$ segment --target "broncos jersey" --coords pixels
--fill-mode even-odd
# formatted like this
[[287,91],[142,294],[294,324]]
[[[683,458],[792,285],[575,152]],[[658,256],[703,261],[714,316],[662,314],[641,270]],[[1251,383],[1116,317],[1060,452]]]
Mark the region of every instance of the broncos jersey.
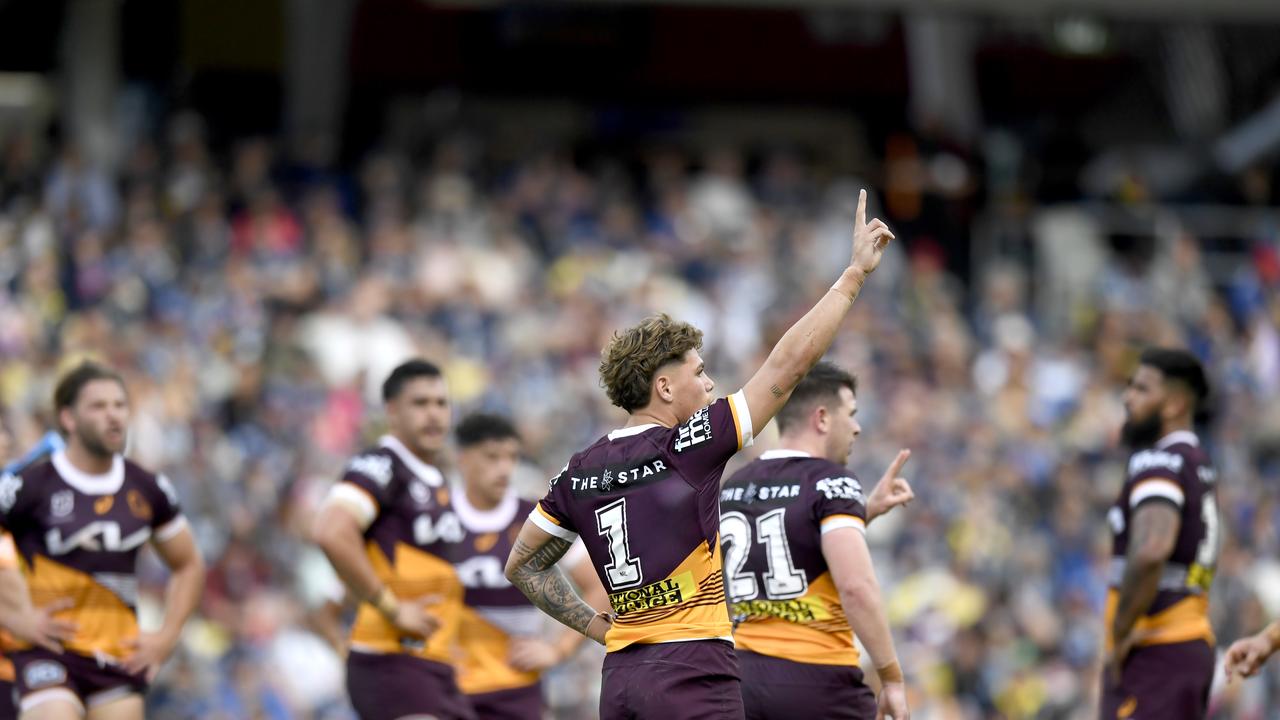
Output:
[[77,632],[64,647],[81,655],[119,659],[131,653],[127,643],[139,634],[136,616],[137,591],[136,560],[140,548],[152,538],[162,541],[175,537],[186,526],[174,488],[163,475],[156,475],[117,455],[109,471],[98,476],[75,468],[62,450],[43,461],[0,479],[0,523],[13,537],[34,604],[39,607],[61,599],[70,599],[73,607],[59,614],[77,623]]
[[398,439],[388,435],[381,439],[379,445],[351,459],[340,482],[331,490],[331,501],[339,501],[356,510],[365,527],[366,553],[380,580],[401,600],[432,596],[439,601],[431,609],[441,622],[438,630],[425,642],[404,636],[369,603],[360,604],[351,635],[351,648],[358,651],[380,653],[406,653],[442,663],[452,662],[451,649],[457,633],[463,590],[449,558],[449,544],[463,540],[462,526],[451,505],[451,494],[439,470],[415,457]]
[[496,508],[486,511],[473,508],[461,488],[455,488],[455,507],[464,531],[463,539],[452,550],[452,560],[465,592],[458,638],[459,655],[455,665],[459,687],[465,694],[479,694],[527,686],[539,682],[539,673],[518,671],[507,663],[512,637],[536,635],[543,626],[541,614],[520,591],[505,578],[504,567],[525,518],[534,506],[510,492]]
[[821,549],[821,535],[847,526],[865,533],[866,511],[861,485],[847,468],[796,450],[771,450],[733,475],[721,493],[721,528],[731,609],[737,624],[734,635],[739,649],[802,663],[858,666],[859,656],[842,603]]
[[725,604],[718,528],[720,480],[727,460],[752,441],[752,422],[744,397],[741,391],[699,410],[687,421],[673,428],[652,424],[615,430],[575,456],[551,482],[549,490],[529,517],[534,524],[554,536],[571,541],[580,536],[618,616],[606,637],[606,649],[612,653],[635,643],[656,643],[715,638],[731,639],[731,626]]
[[1152,448],[1134,453],[1129,460],[1127,478],[1116,503],[1109,511],[1108,518],[1114,536],[1105,627],[1111,627],[1119,597],[1119,589],[1125,570],[1131,520],[1136,509],[1147,502],[1166,502],[1177,508],[1181,520],[1178,537],[1173,552],[1165,564],[1156,598],[1135,625],[1133,632],[1148,635],[1139,645],[1167,644],[1202,639],[1213,645],[1214,637],[1208,614],[1208,598],[1219,552],[1220,524],[1216,500],[1216,474],[1196,435],[1188,430],[1168,434]]

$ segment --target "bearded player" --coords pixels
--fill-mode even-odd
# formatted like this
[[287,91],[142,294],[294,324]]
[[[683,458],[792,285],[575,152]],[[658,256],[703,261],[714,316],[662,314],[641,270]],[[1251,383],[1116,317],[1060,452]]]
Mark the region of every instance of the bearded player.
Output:
[[[454,565],[466,591],[458,638],[460,656],[456,663],[460,689],[466,694],[477,716],[486,720],[541,720],[544,706],[540,673],[568,659],[579,648],[584,635],[563,627],[552,639],[543,638],[541,613],[506,578],[502,569],[523,523],[534,504],[518,497],[510,483],[520,455],[521,443],[516,427],[505,417],[480,413],[466,417],[457,426],[458,463],[463,486],[454,494],[454,506],[466,535],[454,548]],[[561,560],[574,583],[594,607],[608,607],[604,592],[580,543]]]
[[[700,357],[702,331],[661,314],[617,333],[603,352],[600,373],[610,400],[629,413],[628,422],[571,458],[523,526],[507,564],[507,575],[542,611],[606,646],[599,713],[604,720],[619,718],[741,718],[744,713],[724,591],[719,536],[719,491],[725,463],[777,414],[799,381],[825,353],[868,275],[877,268],[892,233],[880,220],[865,223],[866,191],[860,193],[850,263],[818,303],[782,336],[759,371],[739,391],[712,403],[713,384]],[[575,593],[555,564],[580,534],[617,616],[596,612]]]
[[1145,351],[1123,397],[1127,417],[1123,430],[1124,441],[1133,449],[1124,486],[1108,517],[1115,537],[1106,618],[1108,663],[1103,677],[1102,720],[1134,718],[1196,719],[1205,717],[1214,666],[1214,637],[1208,614],[1208,599],[1219,550],[1220,527],[1216,501],[1216,475],[1193,427],[1194,418],[1204,409],[1209,385],[1198,359],[1184,350],[1152,348]]
[[347,666],[347,684],[352,705],[362,720],[385,720],[427,716],[443,720],[471,720],[475,716],[458,688],[451,664],[464,591],[449,560],[450,544],[459,542],[464,535],[442,475],[435,465],[447,442],[451,411],[446,384],[438,367],[423,360],[410,360],[394,369],[382,387],[388,430],[377,445],[351,459],[316,520],[313,536],[352,596],[361,602],[351,634]]
[[[122,379],[107,367],[86,361],[63,376],[55,388],[55,416],[66,439],[66,448],[16,474],[0,477],[0,522],[13,536],[33,605],[67,606],[58,616],[75,624],[75,633],[65,641],[63,653],[24,644],[13,655],[21,716],[30,720],[77,718],[121,720],[144,717],[143,694],[179,641],[180,632],[199,600],[204,580],[204,565],[171,483],[123,458],[130,407]],[[136,617],[137,588],[136,559],[142,545],[149,542],[172,572],[167,588],[164,621],[157,633],[140,633]]]
[[[909,483],[898,475],[910,452],[903,449],[870,495],[865,497],[860,483],[846,467],[854,440],[862,430],[857,420],[856,378],[832,363],[820,362],[802,380],[778,415],[779,449],[766,452],[732,476],[721,492],[721,531],[731,609],[738,624],[734,632],[746,715],[750,720],[786,720],[793,717],[864,720],[887,716],[902,720],[909,717],[904,684],[865,536],[866,525],[878,516],[914,498]],[[863,680],[854,633],[868,650],[882,686],[879,701]]]

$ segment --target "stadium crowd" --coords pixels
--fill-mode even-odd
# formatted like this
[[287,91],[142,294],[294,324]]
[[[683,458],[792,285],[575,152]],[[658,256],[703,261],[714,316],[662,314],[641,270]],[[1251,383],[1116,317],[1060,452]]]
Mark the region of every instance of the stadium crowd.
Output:
[[[88,352],[124,371],[135,410],[130,453],[143,465],[164,471],[177,486],[210,567],[202,609],[150,697],[150,718],[346,718],[338,627],[341,586],[305,534],[316,507],[348,456],[377,434],[379,382],[396,363],[417,353],[444,366],[458,412],[482,408],[513,415],[526,442],[520,486],[533,497],[572,451],[622,422],[597,385],[599,352],[611,331],[659,309],[707,330],[705,353],[719,395],[736,389],[780,332],[827,288],[843,260],[858,178],[832,178],[795,153],[719,150],[701,154],[668,149],[647,154],[633,167],[609,156],[575,162],[567,152],[542,151],[497,161],[474,136],[442,141],[424,156],[380,150],[347,175],[288,159],[268,140],[249,137],[216,154],[198,118],[179,115],[161,141],[136,143],[112,174],[93,166],[73,147],[20,131],[0,139],[0,402],[19,451],[48,430],[51,384],[57,371]],[[1140,346],[1151,342],[1189,346],[1206,360],[1216,387],[1210,449],[1219,467],[1226,536],[1212,605],[1220,641],[1230,641],[1280,612],[1280,543],[1277,501],[1280,371],[1280,233],[1259,232],[1250,261],[1220,279],[1207,274],[1202,242],[1184,232],[1164,239],[1149,263],[1114,253],[1105,236],[1070,237],[1074,252],[1101,254],[1101,273],[1068,276],[1064,303],[1035,303],[1037,272],[1022,259],[985,258],[958,276],[949,238],[981,209],[1010,209],[1036,197],[1036,187],[1001,188],[995,163],[939,151],[933,162],[886,167],[882,211],[901,237],[854,309],[832,355],[858,373],[862,434],[851,463],[864,478],[875,479],[901,446],[914,451],[906,470],[918,500],[877,524],[869,535],[918,718],[1077,718],[1094,714],[1108,541],[1105,516],[1123,477],[1119,395]],[[591,648],[549,681],[559,718],[591,717],[600,654]],[[1261,718],[1280,703],[1280,672],[1274,662],[1260,680],[1217,690],[1214,704],[1230,717]],[[142,575],[153,616],[164,575],[153,559]],[[767,433],[750,453],[770,447]]]

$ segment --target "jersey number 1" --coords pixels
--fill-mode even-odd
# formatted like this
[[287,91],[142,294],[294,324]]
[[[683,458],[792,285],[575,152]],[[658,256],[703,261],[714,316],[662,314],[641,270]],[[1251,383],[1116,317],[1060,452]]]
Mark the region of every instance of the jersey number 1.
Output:
[[640,560],[630,556],[628,532],[626,518],[626,498],[621,498],[595,511],[599,535],[607,537],[611,562],[604,568],[612,589],[618,590],[635,586],[642,582],[642,572]]

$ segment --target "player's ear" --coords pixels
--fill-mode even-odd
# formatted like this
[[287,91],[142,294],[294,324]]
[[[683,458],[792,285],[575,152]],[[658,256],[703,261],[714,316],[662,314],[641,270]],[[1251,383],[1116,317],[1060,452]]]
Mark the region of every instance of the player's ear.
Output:
[[69,435],[73,424],[74,416],[70,407],[64,407],[58,411],[58,424],[63,433]]
[[830,429],[831,419],[830,414],[825,405],[818,404],[811,413],[811,423],[814,429],[823,434],[827,433]]
[[664,374],[658,374],[654,380],[654,391],[659,399],[665,402],[672,402],[674,395],[670,378]]

